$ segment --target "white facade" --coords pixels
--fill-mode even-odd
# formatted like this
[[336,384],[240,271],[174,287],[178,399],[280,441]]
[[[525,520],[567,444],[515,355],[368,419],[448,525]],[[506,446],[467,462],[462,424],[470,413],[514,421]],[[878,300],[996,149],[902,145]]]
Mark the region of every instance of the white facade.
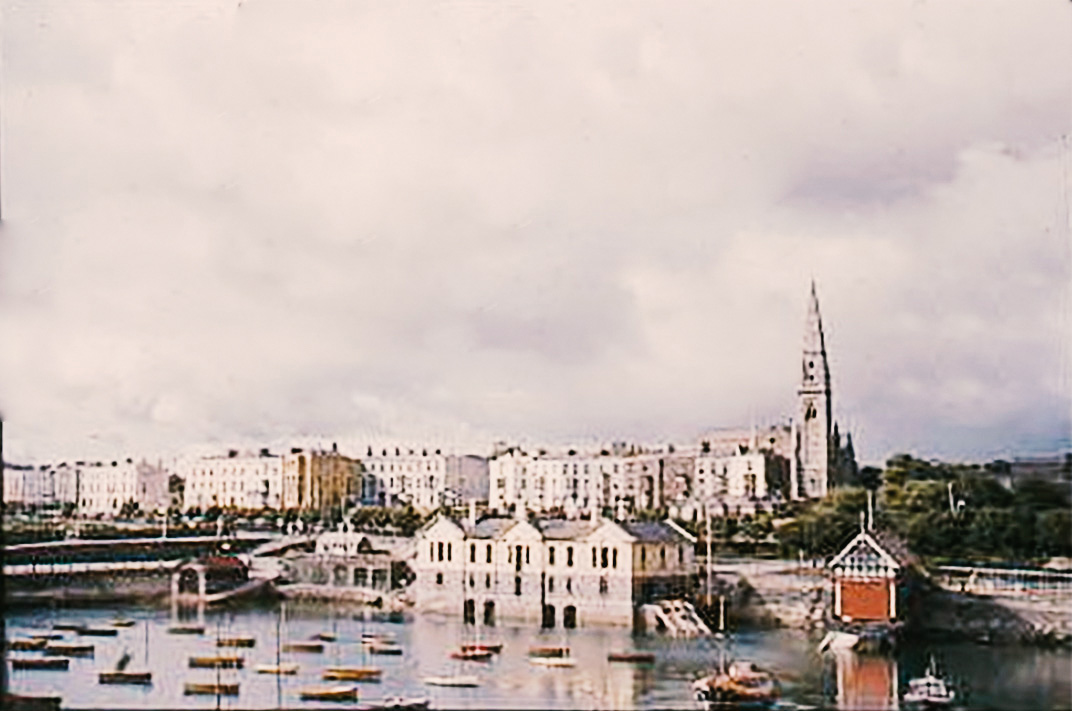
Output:
[[107,516],[117,516],[126,502],[132,500],[137,503],[142,512],[147,513],[161,507],[167,508],[167,483],[168,473],[164,467],[152,465],[144,461],[136,463],[130,459],[123,461],[101,462],[87,464],[78,468],[80,472],[78,486],[80,500],[76,509],[81,516],[94,516],[100,514]]
[[188,459],[178,465],[178,473],[184,480],[184,496],[183,509],[188,510],[195,508],[203,511],[212,507],[258,510],[266,507],[274,509],[281,508],[283,493],[282,457],[263,453],[259,455],[225,456]]
[[412,565],[416,574],[415,601],[418,609],[462,616],[470,623],[496,624],[499,619],[519,620],[547,627],[571,627],[587,624],[632,624],[635,606],[662,597],[685,595],[694,566],[694,538],[671,523],[620,524],[606,519],[533,521],[499,518],[460,522],[441,516],[415,536],[416,552]]
[[419,509],[429,511],[444,505],[454,505],[473,499],[483,501],[488,499],[488,461],[483,457],[472,455],[444,455],[440,449],[368,448],[361,462],[363,469],[361,499],[364,504],[389,506],[409,504]]
[[5,502],[37,507],[60,505],[75,502],[77,497],[78,469],[65,463],[58,466],[47,465],[29,466],[19,466],[5,465],[3,473],[3,490]]
[[760,452],[723,456],[700,455],[695,458],[694,488],[695,498],[707,502],[730,500],[748,500],[765,499],[769,496],[768,481],[768,456]]

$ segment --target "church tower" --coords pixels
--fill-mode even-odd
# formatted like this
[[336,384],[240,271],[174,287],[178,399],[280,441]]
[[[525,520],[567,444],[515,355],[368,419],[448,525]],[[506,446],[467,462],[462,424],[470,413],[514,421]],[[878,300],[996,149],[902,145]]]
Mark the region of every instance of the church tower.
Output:
[[802,376],[798,391],[797,412],[793,422],[794,457],[791,466],[790,497],[796,499],[823,497],[827,492],[829,484],[831,425],[831,395],[830,378],[819,306],[814,280],[812,284],[805,329],[802,359]]

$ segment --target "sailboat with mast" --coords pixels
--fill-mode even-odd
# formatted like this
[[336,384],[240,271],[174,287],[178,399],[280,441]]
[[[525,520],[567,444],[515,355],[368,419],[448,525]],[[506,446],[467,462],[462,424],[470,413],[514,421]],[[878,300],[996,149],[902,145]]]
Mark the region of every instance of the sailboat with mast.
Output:
[[[335,651],[335,665],[325,670],[322,674],[322,680],[366,682],[380,682],[382,674],[382,668],[367,665],[366,657],[368,650],[365,644],[363,634],[362,647],[362,666],[344,666],[339,664],[337,645]],[[337,638],[337,617],[333,614],[333,624],[332,637]],[[364,629],[364,622],[362,622],[362,632]]]
[[281,638],[284,627],[285,607],[285,602],[281,601],[279,612],[277,619],[276,642],[276,661],[274,665],[264,664],[256,665],[255,672],[263,674],[286,675],[294,675],[298,672],[299,666],[297,663],[289,662],[285,664],[281,662],[281,651],[282,645]]
[[720,708],[729,705],[735,708],[767,708],[774,704],[780,695],[780,688],[776,678],[770,673],[757,667],[753,662],[744,660],[731,660],[728,647],[733,642],[726,632],[726,613],[725,595],[719,595],[719,624],[715,637],[718,648],[715,671],[693,683],[694,697],[703,709]]
[[[99,674],[99,684],[152,685],[152,671],[127,671],[127,666],[131,660],[131,656],[125,648],[118,662],[114,671],[104,671]],[[144,624],[144,662],[146,669],[148,666],[149,630],[148,619]]]

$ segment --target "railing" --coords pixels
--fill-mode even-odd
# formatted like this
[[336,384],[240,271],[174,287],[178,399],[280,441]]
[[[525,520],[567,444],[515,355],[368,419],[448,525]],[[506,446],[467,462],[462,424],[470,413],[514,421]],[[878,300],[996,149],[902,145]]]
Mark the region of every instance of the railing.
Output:
[[181,561],[171,560],[161,560],[157,561],[117,561],[73,563],[44,563],[3,565],[3,576],[37,576],[66,575],[82,573],[109,572],[128,570],[165,570],[179,565]]
[[997,568],[982,566],[940,566],[933,569],[933,577],[943,587],[950,590],[986,595],[1039,595],[1072,594],[1072,572],[1038,569]]

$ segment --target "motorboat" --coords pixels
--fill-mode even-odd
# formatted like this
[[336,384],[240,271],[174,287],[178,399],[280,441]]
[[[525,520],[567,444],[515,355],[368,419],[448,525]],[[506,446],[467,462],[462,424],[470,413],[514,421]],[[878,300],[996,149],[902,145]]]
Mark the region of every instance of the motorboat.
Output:
[[492,651],[486,649],[472,648],[467,648],[464,646],[450,653],[450,658],[466,661],[488,662],[493,655]]
[[237,696],[239,693],[239,683],[184,683],[184,695],[202,695],[225,696]]
[[61,711],[62,697],[20,695],[5,693],[0,698],[0,706],[7,711]]
[[427,685],[445,687],[458,687],[463,688],[480,687],[480,680],[475,675],[455,675],[453,676],[432,676],[423,678],[422,681]]
[[279,664],[262,664],[255,667],[256,672],[262,674],[285,675],[295,675],[299,669],[298,663],[281,663]]
[[216,647],[239,648],[251,648],[255,646],[255,638],[246,636],[240,636],[238,637],[222,638],[216,641]]
[[612,652],[608,654],[608,661],[615,662],[645,664],[653,664],[656,658],[654,653],[650,652],[640,652],[634,651],[632,652]]
[[694,682],[693,687],[695,699],[706,706],[722,704],[746,705],[756,707],[763,707],[773,704],[780,695],[779,685],[773,675],[756,667],[751,661],[733,661],[724,669]]
[[64,644],[47,644],[43,649],[44,654],[50,656],[81,657],[94,657],[94,645]]
[[347,681],[362,681],[373,682],[380,681],[382,674],[382,669],[375,667],[333,667],[325,670],[322,674],[322,679],[326,680]]
[[956,692],[948,682],[938,674],[937,667],[932,656],[925,675],[909,681],[909,687],[902,698],[905,705],[915,708],[946,708],[952,705],[956,698]]
[[232,668],[241,669],[244,665],[244,658],[239,656],[205,656],[203,657],[190,657],[189,662],[189,668]]
[[64,634],[53,632],[35,632],[29,634],[28,637],[33,640],[39,640],[52,641],[61,640],[64,638]]
[[325,645],[321,642],[291,642],[283,645],[281,649],[285,652],[298,653],[323,653]]
[[107,671],[99,673],[99,683],[105,684],[151,685],[152,672]]
[[358,687],[354,686],[334,686],[332,687],[327,687],[307,688],[300,691],[300,699],[305,700],[332,701],[356,701],[358,697]]
[[69,669],[70,660],[67,658],[56,658],[15,658],[11,659],[12,666],[13,670],[42,670],[65,671]]

